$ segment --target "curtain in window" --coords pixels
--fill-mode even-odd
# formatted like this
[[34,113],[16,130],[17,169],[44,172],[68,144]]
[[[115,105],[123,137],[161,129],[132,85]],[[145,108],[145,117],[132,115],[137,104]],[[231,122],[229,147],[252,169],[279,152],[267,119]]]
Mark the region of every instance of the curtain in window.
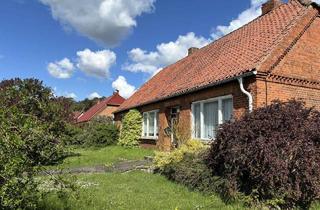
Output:
[[194,136],[195,138],[199,138],[200,140],[201,136],[201,128],[200,115],[201,107],[200,109],[200,104],[195,104],[194,107],[194,114],[193,112],[194,118]]
[[155,128],[155,114],[154,112],[150,112],[149,115],[149,129],[148,133],[149,131],[149,136],[153,137],[154,135],[155,137],[155,132],[154,134]]
[[224,99],[222,102],[222,111],[223,117],[222,115],[223,123],[224,123],[228,121],[232,118],[233,110],[233,100],[231,99]]
[[159,136],[159,113],[156,113],[156,123],[157,121],[156,128],[156,136]]
[[145,113],[143,115],[143,128],[144,136],[147,136],[148,132],[147,134],[148,131],[147,130],[147,125],[148,115],[149,114]]
[[203,137],[207,139],[211,139],[215,137],[215,133],[216,127],[218,124],[218,102],[212,102],[210,103],[205,103],[203,108],[204,120],[204,133]]

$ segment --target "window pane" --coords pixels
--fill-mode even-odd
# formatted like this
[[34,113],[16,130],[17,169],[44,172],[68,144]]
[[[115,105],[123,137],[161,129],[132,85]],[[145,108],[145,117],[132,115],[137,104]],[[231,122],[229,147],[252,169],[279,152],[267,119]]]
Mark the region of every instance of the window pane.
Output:
[[218,124],[218,102],[213,102],[209,103],[205,103],[204,106],[203,110],[204,120],[204,135],[203,137],[207,139],[211,139],[215,137],[216,129],[216,128]]
[[194,133],[194,137],[197,138],[201,138],[201,133],[200,118],[200,104],[196,104],[195,103],[193,112],[194,120],[194,129],[193,127]]
[[153,137],[154,136],[155,136],[155,114],[154,112],[150,112],[149,115],[149,130],[148,132],[149,136]]
[[147,121],[148,115],[149,114],[145,113],[143,115],[143,133],[144,131],[143,136],[145,136],[146,138],[147,134]]
[[222,111],[223,117],[222,115],[223,123],[224,123],[230,120],[231,120],[233,112],[233,100],[231,99],[226,99],[222,101]]

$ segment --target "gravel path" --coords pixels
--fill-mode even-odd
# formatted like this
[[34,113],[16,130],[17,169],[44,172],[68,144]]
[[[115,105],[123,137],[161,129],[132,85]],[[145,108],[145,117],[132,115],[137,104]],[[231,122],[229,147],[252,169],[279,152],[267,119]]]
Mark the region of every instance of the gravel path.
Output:
[[46,175],[63,174],[70,174],[91,173],[110,173],[112,172],[123,173],[135,170],[141,170],[149,172],[152,172],[152,160],[149,158],[145,158],[144,160],[128,161],[124,161],[113,164],[115,165],[107,166],[101,165],[89,167],[81,167],[68,169],[58,170],[49,170],[43,171],[38,174],[42,175]]

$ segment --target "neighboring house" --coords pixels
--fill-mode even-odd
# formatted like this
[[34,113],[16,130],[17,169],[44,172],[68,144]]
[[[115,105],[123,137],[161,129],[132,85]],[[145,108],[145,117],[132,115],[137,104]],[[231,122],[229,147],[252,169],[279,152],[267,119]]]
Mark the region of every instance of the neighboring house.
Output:
[[142,139],[158,145],[161,150],[169,150],[172,146],[173,138],[169,131],[173,121],[177,121],[183,126],[190,131],[190,137],[207,141],[215,137],[217,126],[234,117],[238,118],[246,112],[258,107],[264,106],[277,99],[285,101],[294,98],[304,100],[308,106],[314,106],[320,110],[320,28],[319,5],[305,0],[291,0],[287,3],[283,3],[279,0],[270,0],[262,6],[263,15],[241,28],[200,49],[191,48],[187,57],[165,68],[147,82],[131,97],[123,103],[115,113],[115,119],[120,122],[122,117],[129,109],[138,109],[144,116]]
[[113,95],[107,98],[97,102],[94,106],[90,108],[90,109],[79,116],[78,117],[76,121],[78,123],[84,123],[89,121],[96,117],[101,116],[114,118],[113,112],[117,110],[120,105],[125,101],[125,99],[119,95],[119,91],[115,91]]

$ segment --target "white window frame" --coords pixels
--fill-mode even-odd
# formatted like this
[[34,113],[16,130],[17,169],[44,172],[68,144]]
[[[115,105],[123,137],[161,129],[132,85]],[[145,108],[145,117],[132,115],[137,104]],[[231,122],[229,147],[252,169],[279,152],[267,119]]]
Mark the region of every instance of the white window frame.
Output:
[[[224,124],[223,123],[223,116],[222,105],[222,101],[226,99],[232,99],[232,103],[233,101],[233,96],[231,95],[225,95],[227,96],[223,96],[212,98],[205,100],[193,102],[191,106],[191,122],[192,130],[191,128],[192,134],[192,138],[201,140],[205,141],[209,141],[212,139],[205,138],[204,135],[204,114],[203,116],[204,104],[207,103],[214,102],[218,102],[218,125]],[[200,139],[195,137],[194,118],[194,106],[198,104],[200,104],[200,123],[201,135]],[[233,114],[233,109],[232,112]]]
[[[142,138],[145,139],[158,139],[158,135],[156,134],[159,132],[158,125],[159,127],[158,122],[157,120],[159,116],[158,113],[159,115],[159,110],[151,110],[153,111],[143,112],[142,129]],[[154,113],[155,114],[154,121],[154,136],[149,136],[149,117],[150,113]],[[145,132],[144,121],[144,116],[147,115],[147,132]],[[145,136],[144,134],[146,133],[147,135]]]

